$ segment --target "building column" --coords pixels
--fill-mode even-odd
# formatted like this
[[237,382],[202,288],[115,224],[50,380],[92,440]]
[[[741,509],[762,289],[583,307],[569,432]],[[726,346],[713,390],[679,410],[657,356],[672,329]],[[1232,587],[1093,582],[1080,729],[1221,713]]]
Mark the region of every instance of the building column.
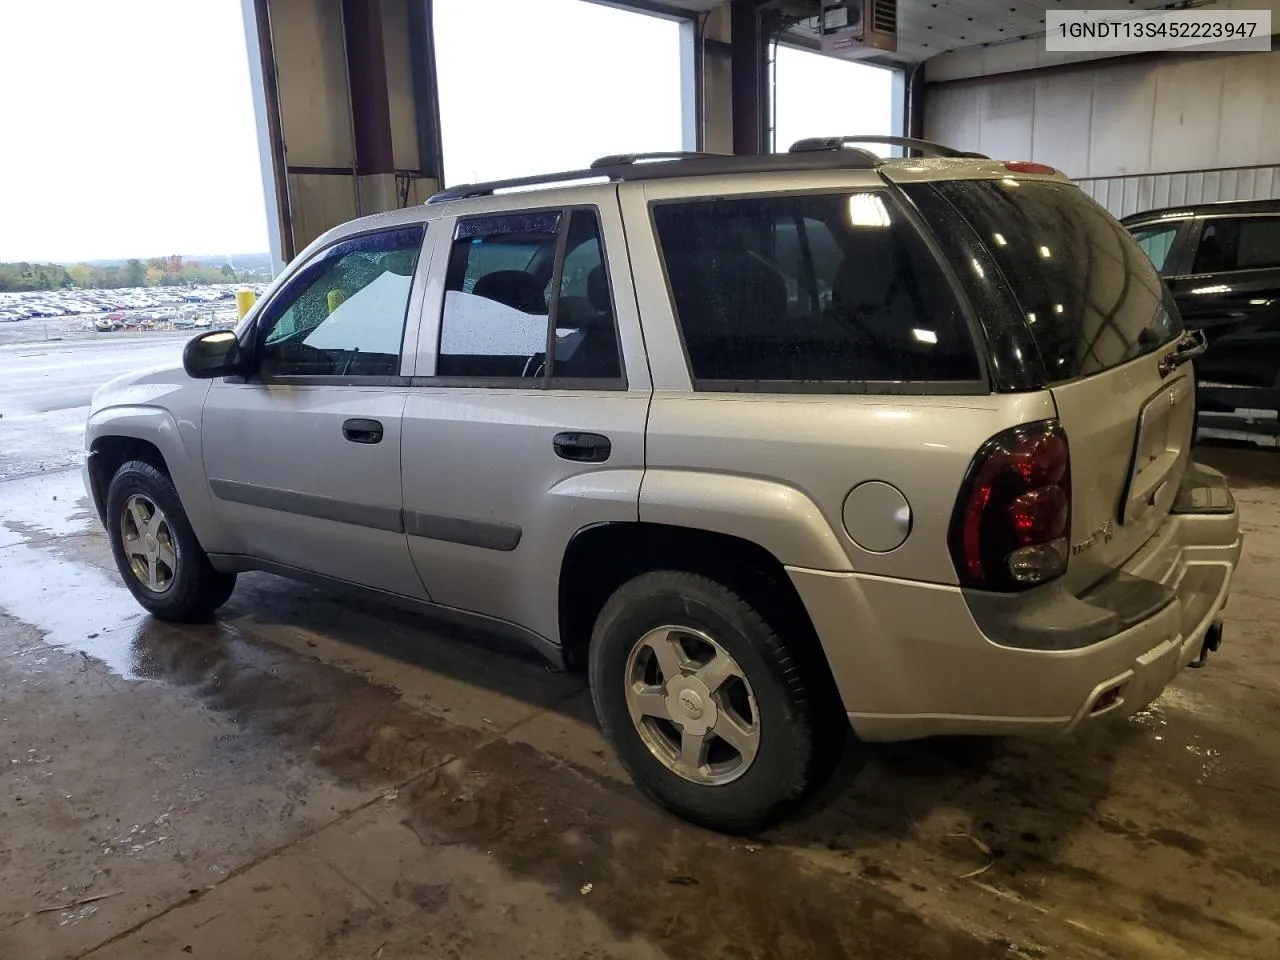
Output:
[[363,215],[398,208],[387,82],[387,75],[380,0],[343,0],[342,9],[357,183],[358,214]]
[[770,110],[768,48],[770,41],[770,26],[775,18],[771,11],[761,10],[765,0],[732,0],[730,42],[731,49],[733,153],[738,154],[757,154],[769,152],[768,134]]

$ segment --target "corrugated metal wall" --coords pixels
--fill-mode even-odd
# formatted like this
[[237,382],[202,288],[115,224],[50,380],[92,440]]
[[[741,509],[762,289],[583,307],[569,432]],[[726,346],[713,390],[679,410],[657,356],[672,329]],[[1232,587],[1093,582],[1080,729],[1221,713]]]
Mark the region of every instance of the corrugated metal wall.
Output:
[[1063,169],[1116,214],[1182,202],[1280,197],[1280,50],[1268,53],[1171,55],[1157,60],[1099,62],[1087,67],[931,84],[927,89],[925,115],[926,137],[949,145],[1007,159],[1033,159]]
[[1077,180],[1081,187],[1117,217],[1155,208],[1227,200],[1280,198],[1280,165],[1259,167]]

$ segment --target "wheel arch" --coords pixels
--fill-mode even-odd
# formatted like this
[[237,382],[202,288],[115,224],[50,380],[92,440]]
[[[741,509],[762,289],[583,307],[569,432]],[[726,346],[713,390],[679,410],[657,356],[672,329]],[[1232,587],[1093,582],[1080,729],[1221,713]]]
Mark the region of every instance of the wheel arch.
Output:
[[571,539],[562,558],[559,580],[559,625],[563,662],[572,669],[586,664],[592,628],[606,601],[619,586],[642,573],[658,570],[673,570],[706,576],[733,590],[749,603],[784,637],[797,660],[822,692],[838,699],[835,683],[813,623],[782,562],[772,552],[754,541],[700,528],[647,522],[608,522],[581,527]]
[[89,489],[100,517],[105,522],[106,495],[112,478],[123,463],[136,459],[150,463],[165,472],[173,482],[193,530],[203,549],[209,552],[233,552],[217,521],[205,479],[200,450],[199,424],[186,419],[177,419],[166,409],[148,406],[107,407],[92,414],[86,427],[87,475]]

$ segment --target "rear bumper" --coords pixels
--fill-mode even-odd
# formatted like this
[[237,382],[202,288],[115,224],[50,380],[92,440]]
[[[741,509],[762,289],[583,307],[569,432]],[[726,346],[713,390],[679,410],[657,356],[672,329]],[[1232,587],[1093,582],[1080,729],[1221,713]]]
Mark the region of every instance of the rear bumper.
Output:
[[[981,629],[960,587],[793,568],[787,569],[814,622],[854,729],[865,740],[900,740],[940,734],[1059,734],[1143,708],[1199,653],[1206,634],[1223,610],[1242,547],[1237,510],[1232,502],[1228,511],[1173,514],[1123,570],[1124,575],[1167,587],[1167,602],[1109,636],[1070,649],[1036,649],[1011,645]],[[1102,710],[1093,709],[1100,694],[1120,686],[1120,697]]]

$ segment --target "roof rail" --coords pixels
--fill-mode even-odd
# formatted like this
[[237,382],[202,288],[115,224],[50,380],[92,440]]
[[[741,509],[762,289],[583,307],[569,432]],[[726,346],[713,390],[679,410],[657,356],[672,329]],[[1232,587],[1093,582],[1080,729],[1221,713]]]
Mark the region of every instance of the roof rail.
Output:
[[741,155],[697,154],[672,156],[660,162],[642,162],[645,158],[661,156],[652,154],[628,155],[600,158],[589,169],[545,174],[507,180],[461,185],[443,190],[428,199],[427,203],[437,203],[461,199],[488,196],[500,191],[582,181],[604,181],[615,182],[748,173],[799,172],[808,170],[875,169],[883,160],[868,150],[834,148],[778,154]]
[[791,145],[789,152],[794,153],[840,150],[847,144],[867,143],[872,144],[880,143],[899,146],[918,151],[920,155],[927,157],[980,159],[991,159],[984,154],[959,150],[929,141],[917,138],[875,135],[852,136],[802,139]]
[[690,151],[669,151],[665,152],[655,152],[609,155],[597,159],[590,164],[590,169],[595,169],[655,161],[663,161],[713,157],[722,157],[727,155],[706,152]]

